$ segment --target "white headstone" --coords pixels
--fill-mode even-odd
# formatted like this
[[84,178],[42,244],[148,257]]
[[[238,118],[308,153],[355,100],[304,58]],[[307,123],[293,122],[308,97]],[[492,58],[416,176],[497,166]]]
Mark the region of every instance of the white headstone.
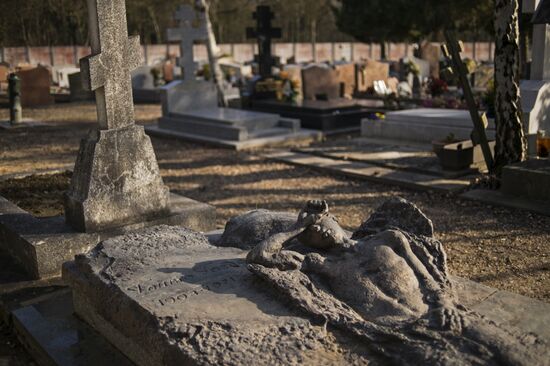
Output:
[[[536,154],[536,135],[539,130],[550,130],[550,86],[550,26],[546,24],[533,24],[533,33],[532,59],[530,80],[523,80],[521,83],[521,93],[524,125],[528,140],[529,154]],[[537,9],[545,0],[524,0],[522,8],[523,13],[530,14],[534,13]]]

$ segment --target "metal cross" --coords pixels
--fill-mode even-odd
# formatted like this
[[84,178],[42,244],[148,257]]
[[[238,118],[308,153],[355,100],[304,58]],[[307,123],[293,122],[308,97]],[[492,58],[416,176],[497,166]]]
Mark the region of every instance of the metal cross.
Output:
[[257,29],[247,28],[247,38],[257,38],[259,51],[258,54],[257,61],[259,65],[259,72],[262,77],[267,77],[271,76],[271,69],[275,62],[272,56],[271,45],[273,38],[281,38],[282,36],[281,28],[273,28],[271,22],[275,17],[269,6],[258,6],[256,10],[253,14],[253,18],[257,21]]
[[125,0],[88,0],[90,32],[92,55],[80,60],[84,89],[95,91],[98,120],[101,129],[113,129],[126,127],[134,124],[134,111],[131,80],[131,71],[138,67],[142,62],[142,57],[139,36],[128,37]]
[[494,166],[494,161],[492,152],[486,134],[486,129],[488,125],[488,121],[485,112],[480,116],[477,106],[471,87],[470,83],[467,77],[467,71],[466,66],[463,61],[461,55],[463,48],[462,43],[457,41],[454,31],[445,31],[446,44],[441,46],[443,54],[453,65],[452,70],[458,77],[463,90],[464,96],[467,103],[474,126],[472,140],[475,145],[480,144],[488,170],[492,173]]

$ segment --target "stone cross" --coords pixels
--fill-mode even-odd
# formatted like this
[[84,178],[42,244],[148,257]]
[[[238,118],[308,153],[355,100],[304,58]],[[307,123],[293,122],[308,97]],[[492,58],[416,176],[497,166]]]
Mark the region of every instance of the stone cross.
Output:
[[253,18],[257,21],[257,29],[247,28],[247,38],[257,38],[259,51],[257,57],[257,61],[259,65],[259,75],[265,78],[271,76],[271,68],[275,64],[273,56],[272,58],[271,44],[273,38],[282,38],[281,28],[273,28],[271,22],[275,17],[269,6],[258,6],[256,10],[253,14]]
[[206,27],[206,21],[204,12],[196,12],[190,5],[181,5],[176,12],[175,17],[179,24],[179,28],[172,28],[167,30],[167,37],[169,41],[180,41],[180,57],[177,61],[178,66],[182,68],[182,73],[185,79],[189,79],[193,78],[196,70],[196,65],[194,61],[194,56],[193,47],[195,42],[208,43],[208,33]]
[[131,71],[138,67],[142,62],[142,57],[139,36],[128,37],[125,0],[88,0],[90,32],[92,55],[80,60],[84,89],[95,91],[99,128],[108,130],[126,127],[134,124],[134,111],[131,81]]

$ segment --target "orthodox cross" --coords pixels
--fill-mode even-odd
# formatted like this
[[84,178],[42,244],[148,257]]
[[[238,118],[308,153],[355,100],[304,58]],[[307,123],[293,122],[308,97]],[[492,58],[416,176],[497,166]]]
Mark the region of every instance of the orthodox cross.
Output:
[[175,17],[179,24],[179,28],[172,28],[167,30],[167,37],[169,41],[180,41],[180,57],[177,61],[178,66],[182,68],[184,79],[193,78],[196,70],[196,65],[194,61],[194,56],[193,47],[195,42],[208,43],[208,33],[205,24],[206,21],[204,12],[196,12],[190,5],[181,5],[176,12]]
[[259,53],[258,51],[257,61],[259,65],[259,72],[261,77],[267,77],[271,76],[271,69],[275,62],[271,52],[272,38],[281,38],[282,36],[281,28],[273,28],[271,22],[275,17],[269,6],[258,6],[256,10],[253,14],[253,18],[257,21],[257,29],[249,28],[246,29],[248,39],[257,38]]
[[95,91],[97,112],[100,129],[114,129],[126,127],[134,124],[134,111],[131,80],[131,71],[138,67],[142,62],[142,57],[139,36],[128,37],[125,0],[88,0],[91,48],[93,54],[80,60],[84,89]]
[[463,91],[474,126],[472,140],[475,145],[480,144],[488,170],[492,172],[494,162],[492,152],[486,134],[486,129],[488,125],[488,121],[485,112],[480,116],[477,106],[471,87],[470,83],[467,76],[468,74],[466,66],[463,61],[461,55],[463,48],[461,42],[457,41],[455,34],[451,31],[445,31],[446,44],[441,46],[443,54],[452,64],[452,72],[457,75],[462,86]]

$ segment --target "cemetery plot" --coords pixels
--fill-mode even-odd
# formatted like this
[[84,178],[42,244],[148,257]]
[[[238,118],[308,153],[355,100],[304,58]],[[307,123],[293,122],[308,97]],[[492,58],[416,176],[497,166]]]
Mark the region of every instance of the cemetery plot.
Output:
[[178,60],[178,64],[182,69],[184,76],[183,80],[178,80],[162,87],[162,95],[163,115],[158,125],[146,128],[149,133],[165,137],[174,137],[186,140],[204,142],[237,150],[252,149],[268,145],[282,145],[292,143],[302,143],[318,140],[321,136],[317,131],[301,130],[300,121],[282,117],[276,113],[270,114],[227,108],[217,107],[220,99],[219,91],[215,84],[211,81],[195,79],[196,67],[193,57],[192,46],[195,42],[205,42],[208,37],[205,22],[205,14],[196,12],[189,6],[185,5],[180,7],[175,16],[181,27],[169,30],[168,34],[170,39],[179,40],[182,57]]

